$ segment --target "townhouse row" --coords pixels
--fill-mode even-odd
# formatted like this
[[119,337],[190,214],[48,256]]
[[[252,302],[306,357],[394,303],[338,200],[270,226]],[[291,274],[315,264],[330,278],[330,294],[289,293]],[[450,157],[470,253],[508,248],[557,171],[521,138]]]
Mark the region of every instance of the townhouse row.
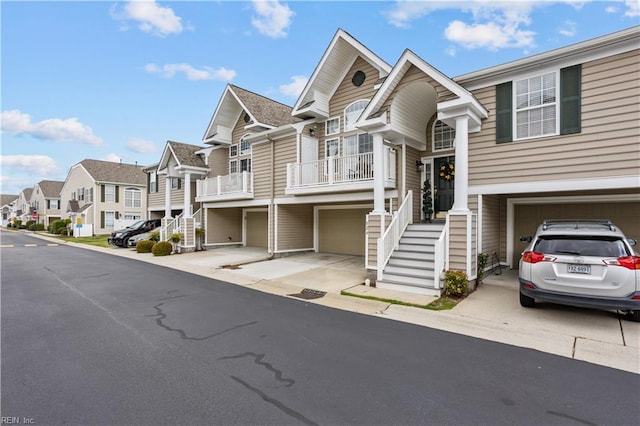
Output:
[[96,208],[85,215],[78,191],[69,198],[68,191],[79,186],[65,183],[60,202],[63,215],[75,213],[97,225],[94,233],[104,232],[115,215],[139,215],[163,219],[163,233],[183,232],[185,249],[195,247],[195,227],[204,227],[207,247],[234,244],[263,247],[273,256],[302,251],[341,253],[363,256],[363,264],[379,287],[426,294],[440,294],[442,273],[447,269],[465,270],[470,281],[476,279],[477,253],[488,253],[492,262],[516,268],[522,247],[518,235],[530,234],[543,219],[582,218],[612,219],[630,237],[640,237],[640,26],[453,78],[447,76],[408,49],[394,65],[389,64],[341,28],[335,34],[293,108],[234,85],[227,86],[204,133],[202,146],[168,141],[158,163],[140,169],[140,186],[119,181],[96,180],[89,197],[95,202],[96,195],[136,200],[132,189],[140,188],[139,210]]

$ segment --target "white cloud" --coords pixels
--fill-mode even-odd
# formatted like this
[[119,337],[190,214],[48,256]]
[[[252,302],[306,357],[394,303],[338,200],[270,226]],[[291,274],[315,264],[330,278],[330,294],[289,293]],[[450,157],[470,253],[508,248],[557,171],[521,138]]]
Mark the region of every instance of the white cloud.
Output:
[[157,147],[155,143],[150,141],[145,140],[141,138],[130,138],[126,144],[126,147],[130,150],[137,153],[150,153],[157,152]]
[[636,17],[640,16],[640,2],[637,1],[639,0],[625,0],[625,4],[627,8],[625,12],[625,16],[632,17]]
[[161,67],[156,64],[151,63],[144,66],[144,68],[147,73],[157,73],[166,78],[172,78],[178,73],[183,73],[187,79],[192,81],[209,80],[215,80],[230,81],[236,76],[236,72],[223,67],[216,69],[211,67],[205,66],[201,69],[197,69],[186,63],[166,64]]
[[114,153],[110,153],[103,157],[102,160],[112,162],[119,162],[122,160],[121,157]]
[[274,38],[281,38],[286,37],[288,28],[291,24],[292,18],[295,14],[286,4],[282,4],[278,1],[274,0],[254,0],[252,3],[255,11],[258,16],[252,18],[252,24],[261,34]]
[[618,11],[618,7],[614,5],[610,5],[605,8],[605,12],[608,13],[617,13]]
[[[121,12],[112,7],[111,13],[113,18],[122,21],[136,21],[139,29],[143,32],[162,37],[172,34],[177,34],[183,32],[182,18],[176,15],[170,7],[164,7],[160,6],[153,0],[134,0],[126,3]],[[125,25],[122,29],[126,29]]]
[[559,31],[560,34],[568,37],[571,37],[575,35],[577,31],[577,24],[572,21],[568,20],[563,23],[563,27],[560,28]]
[[452,46],[450,46],[445,49],[445,54],[449,56],[454,57],[456,56],[457,52],[456,48]]
[[467,49],[484,48],[491,50],[508,47],[530,47],[535,46],[534,37],[536,33],[522,28],[531,24],[530,14],[532,7],[545,4],[545,2],[516,1],[512,2],[495,2],[479,0],[470,0],[463,2],[448,2],[436,1],[432,2],[400,1],[396,2],[393,8],[385,13],[390,24],[400,28],[408,28],[411,22],[433,12],[453,9],[471,14],[473,22],[464,22],[458,19],[450,22],[447,26],[444,34],[447,39]]
[[103,142],[101,138],[93,134],[93,130],[90,127],[79,122],[77,118],[57,119],[59,118],[48,119],[38,122],[32,123],[30,115],[25,114],[18,110],[7,110],[0,113],[1,130],[10,133],[17,135],[28,135],[37,139],[50,140],[58,142],[76,142],[94,145],[102,145]]
[[54,160],[50,157],[42,155],[8,155],[4,156],[0,156],[0,165],[4,168],[10,168],[14,170],[23,171],[33,174],[44,175],[51,175],[59,172]]
[[291,83],[285,84],[279,86],[279,91],[286,96],[297,97],[299,96],[306,85],[308,81],[308,78],[304,76],[291,76]]

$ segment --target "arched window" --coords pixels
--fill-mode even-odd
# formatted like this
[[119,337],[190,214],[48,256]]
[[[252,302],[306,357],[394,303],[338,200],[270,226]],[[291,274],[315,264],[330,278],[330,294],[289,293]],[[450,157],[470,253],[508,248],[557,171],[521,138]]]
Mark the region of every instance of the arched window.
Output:
[[434,152],[438,151],[451,150],[454,146],[455,130],[443,122],[438,120],[434,123],[433,130],[433,145],[432,149]]
[[344,111],[344,131],[347,131],[355,129],[355,124],[357,120],[370,101],[365,99],[356,101],[347,106]]

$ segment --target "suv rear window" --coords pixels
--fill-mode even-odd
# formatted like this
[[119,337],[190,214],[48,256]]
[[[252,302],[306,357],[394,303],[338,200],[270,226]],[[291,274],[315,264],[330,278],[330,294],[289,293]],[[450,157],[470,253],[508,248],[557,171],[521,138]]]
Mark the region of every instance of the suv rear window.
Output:
[[618,238],[602,236],[566,236],[542,235],[536,242],[533,250],[540,253],[549,254],[556,254],[560,255],[565,254],[585,256],[591,256],[613,258],[629,255],[623,241]]

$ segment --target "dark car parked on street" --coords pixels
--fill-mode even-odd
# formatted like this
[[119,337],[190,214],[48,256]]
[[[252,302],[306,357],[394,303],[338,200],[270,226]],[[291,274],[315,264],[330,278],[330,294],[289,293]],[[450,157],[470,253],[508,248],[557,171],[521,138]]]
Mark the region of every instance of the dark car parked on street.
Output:
[[112,232],[108,240],[108,244],[122,247],[128,247],[128,240],[133,236],[151,231],[160,226],[161,222],[161,219],[152,219],[150,220],[144,220],[138,221],[126,228]]

